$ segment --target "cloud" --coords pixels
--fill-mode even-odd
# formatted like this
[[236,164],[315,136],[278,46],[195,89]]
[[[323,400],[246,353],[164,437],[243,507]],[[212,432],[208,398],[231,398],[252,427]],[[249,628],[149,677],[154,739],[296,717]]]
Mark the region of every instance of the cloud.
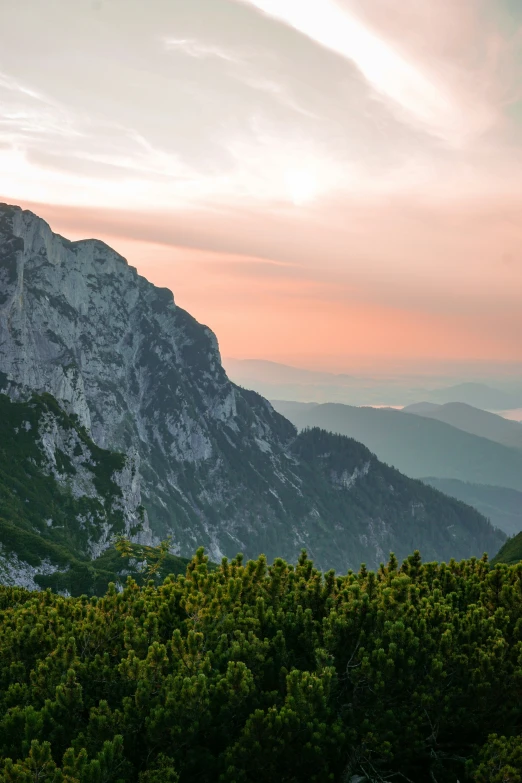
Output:
[[196,60],[216,59],[231,66],[239,66],[230,69],[229,73],[235,80],[256,91],[264,93],[286,108],[309,117],[318,117],[313,112],[303,106],[292,96],[288,85],[283,82],[282,76],[277,80],[266,75],[266,66],[268,59],[274,66],[274,60],[278,59],[265,50],[252,48],[232,49],[191,38],[178,39],[166,38],[164,42],[165,48],[169,51],[179,52]]
[[[297,135],[293,129],[271,121],[262,114],[249,116],[239,131],[234,125],[225,133],[214,126],[216,149],[215,158],[188,161],[174,138],[164,146],[155,143],[142,131],[122,123],[117,114],[110,118],[78,109],[71,109],[4,74],[0,74],[0,90],[5,98],[0,109],[0,164],[3,191],[11,193],[13,199],[33,199],[84,205],[96,203],[104,206],[133,208],[150,203],[181,210],[190,204],[231,203],[246,199],[259,203],[289,201],[284,174],[286,168],[312,167],[321,173],[319,192],[327,190],[338,175],[338,168],[333,158],[326,158],[311,139]],[[251,88],[268,94],[281,104],[295,112],[307,113],[287,94],[285,87],[273,80],[259,75],[257,70],[245,61],[238,78]],[[198,51],[215,51],[212,47],[200,44]],[[201,141],[209,140],[206,132]]]
[[209,45],[194,39],[182,39],[166,38],[164,41],[165,49],[172,51],[177,51],[196,59],[202,59],[213,58],[227,62],[236,64],[241,62],[242,58],[222,47],[215,45]]
[[[376,351],[380,340],[407,353],[412,339],[457,351],[459,329],[473,332],[479,352],[489,329],[499,350],[521,333],[522,240],[520,170],[522,164],[521,117],[503,105],[513,97],[515,25],[499,30],[492,0],[486,15],[484,0],[279,0],[187,0],[182,2],[111,0],[101,15],[77,9],[67,0],[56,0],[42,13],[38,0],[28,0],[34,11],[27,14],[26,3],[10,3],[0,39],[9,73],[0,75],[0,191],[9,202],[36,202],[33,208],[63,234],[101,236],[125,254],[145,274],[174,289],[179,302],[213,325],[232,351],[236,334],[241,334],[246,350],[267,356],[287,339],[289,354],[313,346],[317,356],[335,335],[339,355],[345,345]],[[392,313],[410,313],[392,341],[387,326],[400,317]],[[272,347],[264,340],[265,312],[273,324]],[[417,332],[423,312],[433,325]]]
[[49,103],[47,99],[36,91],[33,90],[23,85],[15,79],[4,73],[0,73],[0,88],[12,92],[18,92],[45,103]]
[[0,139],[4,142],[15,142],[21,138],[30,138],[50,136],[61,138],[81,137],[82,133],[75,125],[70,112],[64,106],[8,74],[0,72]]
[[168,191],[167,201],[181,205],[205,192],[212,191],[212,177],[200,177],[198,171],[184,162],[177,153],[155,145],[136,129],[124,125],[115,118],[94,115],[87,111],[70,108],[6,73],[0,73],[0,176],[2,191],[11,193],[13,199],[23,200],[30,192],[35,199],[83,204],[94,203],[117,205],[143,203],[154,189]]
[[[326,233],[319,229],[325,225],[325,215],[312,219],[310,226],[283,220],[281,215],[269,215],[239,210],[169,212],[114,210],[24,204],[48,220],[56,231],[74,239],[93,235],[105,240],[155,283],[172,288],[178,304],[215,329],[225,352],[231,355],[276,357],[283,349],[288,357],[300,353],[319,356],[322,348],[341,357],[347,353],[431,356],[521,358],[519,336],[522,326],[519,297],[522,269],[498,267],[498,238],[507,241],[501,204],[495,221],[491,209],[469,215],[448,208],[439,213],[406,202],[391,209],[386,204],[346,207],[340,204]],[[513,226],[509,248],[516,254],[522,234],[520,226]],[[344,215],[343,231],[335,222]]]
[[353,62],[378,94],[401,112],[402,117],[435,136],[453,145],[459,146],[470,136],[484,132],[497,121],[497,112],[477,95],[475,102],[462,102],[459,95],[440,74],[429,70],[407,56],[334,0],[238,0],[254,7],[265,14],[291,27],[320,45]]

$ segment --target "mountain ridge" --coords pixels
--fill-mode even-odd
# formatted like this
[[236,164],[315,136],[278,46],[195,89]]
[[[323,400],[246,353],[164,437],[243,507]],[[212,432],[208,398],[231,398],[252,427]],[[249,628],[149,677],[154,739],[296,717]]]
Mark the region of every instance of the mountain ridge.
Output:
[[410,477],[421,479],[426,476],[445,479],[452,478],[479,484],[498,485],[522,491],[522,456],[521,451],[464,431],[443,422],[427,417],[390,409],[349,406],[338,403],[325,403],[304,411],[300,406],[294,414],[286,403],[286,414],[299,429],[318,426],[332,432],[355,438],[363,443],[383,461],[394,466]]
[[480,409],[465,403],[451,402],[431,407],[407,406],[402,411],[443,422],[463,431],[497,442],[512,448],[522,449],[522,424],[503,417],[491,412]]
[[[401,556],[408,554],[415,535],[429,558],[471,555],[499,547],[503,537],[472,510],[394,472],[394,491],[388,486],[388,470],[363,446],[316,432],[303,436],[260,395],[231,383],[222,366],[216,335],[180,307],[169,290],[157,288],[140,276],[117,252],[97,240],[70,241],[55,234],[43,220],[20,208],[0,205],[0,280],[3,293],[0,305],[0,368],[8,377],[5,390],[10,394],[13,383],[53,395],[71,413],[76,414],[98,446],[125,453],[134,448],[140,457],[141,496],[154,536],[173,535],[173,552],[190,555],[200,544],[207,548],[213,560],[242,551],[250,557],[261,553],[295,560],[304,546],[320,565],[344,570],[363,561],[375,566],[391,547]],[[316,449],[319,443],[329,457],[318,461]],[[380,504],[371,496],[380,485]]]
[[[230,376],[235,382],[256,390],[269,399],[323,403],[332,402],[357,406],[368,405],[404,406],[424,399],[435,404],[458,401],[486,410],[502,410],[515,409],[522,406],[522,367],[517,371],[518,382],[510,380],[506,389],[490,387],[487,383],[467,381],[456,383],[456,378],[449,376],[439,377],[438,384],[431,388],[425,386],[429,381],[428,376],[411,373],[395,377],[392,373],[382,374],[365,373],[354,375],[317,370],[312,370],[265,360],[224,358],[224,364]],[[506,378],[502,385],[506,385]]]

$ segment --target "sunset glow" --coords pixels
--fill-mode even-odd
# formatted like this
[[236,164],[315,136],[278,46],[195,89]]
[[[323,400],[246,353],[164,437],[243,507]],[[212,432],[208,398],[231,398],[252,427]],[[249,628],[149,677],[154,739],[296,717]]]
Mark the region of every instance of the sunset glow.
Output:
[[298,170],[288,170],[285,174],[285,184],[289,195],[294,204],[298,205],[314,199],[317,194],[317,182],[313,174],[309,171],[296,169]]
[[147,11],[137,0],[100,0],[77,13],[66,0],[56,0],[46,12],[43,36],[36,0],[3,8],[0,86],[0,199],[32,208],[66,237],[103,237],[153,281],[172,288],[177,302],[215,330],[224,356],[279,359],[310,366],[318,362],[348,371],[360,356],[377,368],[433,356],[433,360],[522,362],[522,222],[522,121],[520,49],[522,10],[506,0],[494,0],[486,10],[479,1],[407,0],[399,6],[387,0],[186,0],[171,5],[154,0]]

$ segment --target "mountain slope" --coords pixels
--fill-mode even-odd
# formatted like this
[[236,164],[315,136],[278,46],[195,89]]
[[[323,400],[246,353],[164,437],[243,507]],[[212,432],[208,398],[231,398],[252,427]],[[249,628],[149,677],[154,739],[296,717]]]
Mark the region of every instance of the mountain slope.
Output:
[[522,491],[522,452],[462,431],[443,422],[394,410],[370,408],[360,408],[333,403],[320,405],[306,411],[288,415],[298,428],[318,426],[332,432],[352,437],[364,443],[382,460],[414,478],[426,476],[438,478],[453,478],[474,483],[504,486]]
[[423,401],[417,403],[413,403],[402,408],[402,411],[408,413],[412,413],[423,416],[427,413],[430,413],[441,407],[441,404]]
[[497,442],[512,448],[522,449],[522,424],[502,417],[496,414],[473,407],[463,403],[453,402],[438,406],[433,405],[429,408],[416,406],[407,406],[402,411],[443,422],[471,434]]
[[[53,233],[47,224],[29,212],[5,205],[0,210],[0,368],[8,377],[3,388],[11,397],[19,386],[54,395],[78,419],[98,446],[125,453],[135,451],[141,459],[141,495],[153,532],[162,538],[172,534],[176,553],[189,554],[203,544],[214,560],[241,550],[250,557],[264,551],[269,558],[280,555],[294,561],[303,545],[320,565],[344,570],[362,560],[375,566],[391,547],[402,557],[418,546],[428,558],[461,557],[496,550],[503,539],[476,512],[418,483],[396,476],[402,492],[389,488],[388,471],[361,445],[324,435],[296,436],[296,428],[259,395],[231,384],[223,369],[215,335],[175,304],[170,291],[154,287],[113,250],[98,240],[71,242]],[[323,454],[331,453],[332,465],[319,459],[313,448],[319,438]],[[381,498],[372,502],[371,489],[381,485]]]
[[[421,550],[427,560],[448,560],[473,545],[477,553],[481,548],[492,553],[490,524],[475,510],[456,500],[451,499],[421,482],[409,479],[397,470],[382,463],[362,444],[344,436],[334,435],[318,428],[302,431],[292,445],[292,452],[300,459],[304,475],[303,490],[307,504],[316,506],[321,518],[331,520],[327,533],[334,548],[345,549],[347,544],[354,554],[352,561],[364,561],[373,566],[383,561],[390,550],[400,553],[400,557],[418,547],[417,542],[422,538]],[[327,481],[336,492],[323,493],[322,488]],[[377,553],[371,560],[365,560],[367,550]],[[506,538],[502,532],[496,531],[497,540]],[[321,533],[318,525],[314,535]],[[346,501],[347,496],[351,502],[348,508]]]
[[423,478],[424,482],[444,493],[461,501],[477,509],[480,513],[489,518],[492,524],[509,535],[514,535],[522,530],[522,492],[503,487],[474,484],[451,479]]
[[137,454],[123,455],[104,450],[95,445],[74,417],[67,414],[48,393],[25,400],[12,400],[0,393],[0,582],[21,584],[36,590],[37,586],[57,585],[73,593],[98,591],[117,578],[116,570],[106,567],[111,558],[101,557],[105,566],[100,569],[100,556],[110,545],[112,537],[119,534],[148,544],[152,541],[146,515],[141,504]]

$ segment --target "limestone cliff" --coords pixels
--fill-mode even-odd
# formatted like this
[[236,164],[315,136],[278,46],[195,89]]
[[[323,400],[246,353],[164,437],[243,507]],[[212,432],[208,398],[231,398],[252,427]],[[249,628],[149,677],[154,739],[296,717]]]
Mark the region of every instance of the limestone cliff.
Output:
[[[0,393],[0,583],[17,584],[34,589],[37,577],[67,570],[76,560],[91,561],[99,557],[111,544],[117,534],[141,543],[152,543],[146,512],[141,504],[139,458],[134,452],[124,455],[104,450],[94,444],[75,416],[67,414],[50,394],[33,395],[18,386],[15,400]],[[15,391],[11,385],[12,398]]]
[[[305,438],[262,397],[231,384],[221,364],[217,341],[212,332],[175,304],[172,292],[153,286],[111,248],[97,240],[71,242],[54,233],[42,219],[22,209],[0,205],[0,370],[7,374],[6,389],[18,384],[39,392],[49,392],[79,420],[98,446],[135,455],[140,462],[141,497],[153,531],[159,537],[172,534],[176,552],[187,554],[203,544],[214,560],[234,553],[281,555],[293,560],[304,545],[321,566],[344,569],[363,560],[374,565],[392,548],[402,555],[419,546],[429,557],[464,556],[498,548],[502,539],[478,513],[397,474],[391,490],[383,477],[386,470],[365,448],[345,438],[341,449],[333,436],[321,460]],[[412,515],[411,509],[420,502],[423,511]]]

